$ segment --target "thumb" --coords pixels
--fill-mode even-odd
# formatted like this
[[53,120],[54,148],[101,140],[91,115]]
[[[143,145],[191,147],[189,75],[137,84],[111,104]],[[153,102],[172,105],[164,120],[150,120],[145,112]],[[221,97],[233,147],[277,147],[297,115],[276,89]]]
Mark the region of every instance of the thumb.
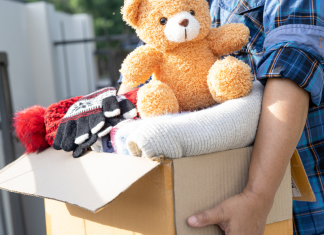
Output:
[[189,225],[189,226],[197,228],[204,227],[208,225],[215,224],[222,224],[224,219],[224,211],[222,207],[218,206],[217,206],[212,209],[201,212],[188,218],[187,222]]

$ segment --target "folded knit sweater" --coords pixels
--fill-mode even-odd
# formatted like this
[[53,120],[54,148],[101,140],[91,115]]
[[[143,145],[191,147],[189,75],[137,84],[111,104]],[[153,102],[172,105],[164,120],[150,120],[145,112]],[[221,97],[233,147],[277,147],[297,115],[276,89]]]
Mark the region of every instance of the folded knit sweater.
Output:
[[258,124],[259,117],[261,110],[261,106],[264,87],[260,82],[256,81],[252,90],[247,96],[225,102],[203,110],[172,115],[168,115],[146,119],[125,124],[118,130],[115,136],[115,140],[118,154],[128,154],[146,158],[150,158],[162,155],[167,158],[178,158],[198,155],[250,146],[254,141]]

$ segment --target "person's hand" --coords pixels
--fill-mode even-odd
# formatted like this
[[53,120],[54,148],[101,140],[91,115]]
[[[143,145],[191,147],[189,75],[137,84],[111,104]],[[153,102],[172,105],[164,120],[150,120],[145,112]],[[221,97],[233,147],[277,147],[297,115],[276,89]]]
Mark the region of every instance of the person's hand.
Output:
[[255,194],[249,190],[245,189],[242,193],[228,199],[223,202],[212,209],[204,211],[188,218],[187,222],[192,227],[198,228],[213,224],[218,224],[225,233],[227,235],[263,235],[264,233],[267,217],[273,205],[273,198],[269,199],[268,197]]

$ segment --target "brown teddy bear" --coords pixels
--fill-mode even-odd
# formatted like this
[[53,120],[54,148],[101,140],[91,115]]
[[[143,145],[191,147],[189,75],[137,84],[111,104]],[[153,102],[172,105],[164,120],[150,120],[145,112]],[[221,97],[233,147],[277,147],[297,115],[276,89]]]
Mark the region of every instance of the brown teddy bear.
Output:
[[124,76],[123,83],[130,87],[135,87],[146,81],[153,73],[153,78],[151,82],[141,88],[138,93],[138,107],[141,117],[149,117],[185,111],[190,111],[208,107],[217,103],[247,95],[253,86],[251,69],[248,65],[233,57],[229,56],[223,59],[219,57],[241,49],[249,40],[249,29],[242,24],[230,24],[215,28],[211,28],[211,21],[207,0],[126,0],[122,12],[124,20],[135,29],[137,34],[146,44],[138,48],[126,57],[120,72]]

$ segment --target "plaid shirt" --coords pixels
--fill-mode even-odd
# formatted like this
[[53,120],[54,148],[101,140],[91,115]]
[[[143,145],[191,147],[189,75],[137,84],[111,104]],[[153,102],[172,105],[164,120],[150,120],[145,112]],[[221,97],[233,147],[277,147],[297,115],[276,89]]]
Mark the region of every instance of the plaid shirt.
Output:
[[324,234],[324,98],[323,94],[324,62],[324,5],[323,0],[209,0],[210,11],[212,19],[212,26],[216,27],[229,23],[242,23],[249,27],[251,37],[249,43],[241,50],[234,53],[236,57],[250,65],[254,78],[264,83],[269,78],[289,78],[310,93],[311,101],[308,115],[305,127],[297,147],[316,198],[316,202],[302,202],[294,201],[293,207],[294,225],[294,235],[305,235]]
[[293,205],[294,227],[294,235],[305,235],[324,234],[324,98],[323,94],[324,58],[324,0],[210,0],[210,10],[214,27],[229,23],[243,23],[250,28],[251,36],[249,43],[240,51],[234,53],[234,55],[250,65],[255,78],[265,83],[268,78],[288,78],[309,92],[311,99],[309,111],[305,127],[297,147],[313,190],[316,196],[317,202],[302,202],[294,201]]

